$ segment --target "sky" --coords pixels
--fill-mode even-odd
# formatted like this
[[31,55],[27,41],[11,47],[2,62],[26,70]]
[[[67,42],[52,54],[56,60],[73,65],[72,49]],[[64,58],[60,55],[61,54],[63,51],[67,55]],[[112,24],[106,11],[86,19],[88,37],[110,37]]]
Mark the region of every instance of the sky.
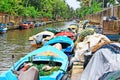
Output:
[[66,0],[66,1],[70,7],[72,7],[74,10],[80,7],[80,2],[79,2],[76,0]]

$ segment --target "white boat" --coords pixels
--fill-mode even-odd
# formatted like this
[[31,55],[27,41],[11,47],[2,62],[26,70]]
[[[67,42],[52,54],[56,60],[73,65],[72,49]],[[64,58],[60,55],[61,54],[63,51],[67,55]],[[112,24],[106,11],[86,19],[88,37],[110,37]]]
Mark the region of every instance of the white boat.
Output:
[[68,26],[67,29],[68,30],[74,33],[75,35],[77,33],[78,29],[79,26],[76,24],[72,24]]
[[54,33],[48,31],[45,31],[41,32],[37,34],[30,37],[29,38],[30,44],[33,46],[42,45],[43,44],[54,37]]

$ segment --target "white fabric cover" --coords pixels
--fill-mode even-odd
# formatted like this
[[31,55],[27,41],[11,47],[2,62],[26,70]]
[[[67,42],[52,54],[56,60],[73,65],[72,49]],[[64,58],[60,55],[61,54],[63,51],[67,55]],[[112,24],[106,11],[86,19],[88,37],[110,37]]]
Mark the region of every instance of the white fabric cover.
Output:
[[[120,54],[117,54],[106,48],[101,48],[103,49],[99,49],[92,57],[90,61],[83,72],[82,75],[81,75],[79,80],[98,80],[103,74],[108,72],[111,71],[120,70]],[[120,43],[114,43],[117,45],[120,47]]]

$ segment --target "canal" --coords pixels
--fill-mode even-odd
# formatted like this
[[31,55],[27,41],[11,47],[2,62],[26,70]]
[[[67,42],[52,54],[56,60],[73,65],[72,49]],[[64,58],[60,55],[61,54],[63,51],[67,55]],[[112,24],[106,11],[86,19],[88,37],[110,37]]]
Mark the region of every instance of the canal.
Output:
[[[29,37],[35,34],[45,30],[45,28],[51,27],[58,28],[64,28],[69,25],[75,22],[73,21],[69,22],[62,22],[51,24],[45,26],[41,26],[36,28],[33,28],[25,30],[11,30],[4,34],[0,34],[0,74],[4,71],[8,70],[13,64],[14,63],[20,59],[22,57],[28,53],[36,49],[35,47],[31,47],[31,46],[28,40]],[[12,59],[12,55],[14,55],[14,59]]]

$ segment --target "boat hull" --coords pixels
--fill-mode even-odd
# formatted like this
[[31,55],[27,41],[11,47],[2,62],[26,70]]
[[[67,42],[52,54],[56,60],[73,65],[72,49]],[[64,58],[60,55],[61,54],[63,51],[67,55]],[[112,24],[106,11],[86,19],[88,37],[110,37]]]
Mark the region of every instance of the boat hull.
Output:
[[120,39],[120,34],[106,34],[106,35],[110,40],[115,41],[119,41]]
[[57,43],[60,43],[62,46],[62,51],[68,54],[71,54],[72,53],[74,48],[74,44],[73,40],[66,36],[58,36],[52,39],[46,43],[45,42],[44,46],[49,45],[53,45]]
[[[68,63],[68,59],[66,55],[61,51],[60,51],[57,49],[51,46],[45,46],[43,47],[38,49],[34,51],[29,53],[29,54],[22,58],[13,65],[15,66],[12,66],[9,70],[4,73],[3,72],[0,76],[0,80],[18,80],[17,76],[12,72],[14,71],[18,71],[21,65],[22,65],[26,62],[28,62],[31,56],[33,56],[32,59],[33,62],[40,61],[41,61],[40,63],[43,61],[49,61],[51,55],[52,56],[54,57],[54,62],[60,63],[61,65],[59,70],[54,72],[51,74],[47,76],[39,76],[39,80],[46,80],[44,79],[51,80],[59,80],[64,76],[64,72],[65,70],[65,72],[67,71]],[[52,52],[48,54],[48,53],[45,52]],[[63,72],[62,70],[63,70],[64,70]]]

